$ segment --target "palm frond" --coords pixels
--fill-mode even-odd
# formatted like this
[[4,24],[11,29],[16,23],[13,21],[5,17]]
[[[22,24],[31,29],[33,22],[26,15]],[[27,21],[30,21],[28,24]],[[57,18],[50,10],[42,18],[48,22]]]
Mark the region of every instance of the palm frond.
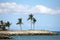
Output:
[[22,18],[19,18],[17,23],[15,24],[24,24],[22,22]]
[[34,19],[33,17],[33,23],[37,22],[36,21],[35,17]]

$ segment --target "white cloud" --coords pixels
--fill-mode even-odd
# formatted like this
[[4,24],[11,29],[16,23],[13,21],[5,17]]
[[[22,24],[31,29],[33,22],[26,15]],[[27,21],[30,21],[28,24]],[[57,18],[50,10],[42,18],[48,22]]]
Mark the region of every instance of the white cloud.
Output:
[[27,14],[31,13],[35,13],[48,14],[56,14],[60,13],[60,9],[55,10],[51,8],[45,7],[47,6],[40,5],[36,5],[32,7],[28,5],[18,4],[17,4],[13,2],[14,3],[0,3],[0,13],[26,13]]
[[43,13],[49,13],[53,11],[53,10],[42,5],[37,5],[36,8],[37,6],[37,10],[38,8],[40,12]]

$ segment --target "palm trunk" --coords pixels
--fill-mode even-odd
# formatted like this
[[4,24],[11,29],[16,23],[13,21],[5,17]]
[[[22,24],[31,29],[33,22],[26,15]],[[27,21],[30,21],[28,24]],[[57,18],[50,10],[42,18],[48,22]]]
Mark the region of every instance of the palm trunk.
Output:
[[33,22],[33,30],[35,30],[35,24]]
[[31,31],[32,29],[32,20],[31,22]]
[[9,30],[10,30],[9,26],[8,29]]
[[21,23],[20,25],[20,30],[22,30]]

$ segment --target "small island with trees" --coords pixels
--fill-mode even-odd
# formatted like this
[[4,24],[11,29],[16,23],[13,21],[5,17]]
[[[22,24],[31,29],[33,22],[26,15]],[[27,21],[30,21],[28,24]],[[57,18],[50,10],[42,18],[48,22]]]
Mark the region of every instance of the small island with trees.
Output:
[[[28,19],[26,19],[31,21],[31,29],[29,30],[23,30],[21,25],[23,24],[22,19],[23,18],[19,18],[17,23],[15,24],[18,25],[19,23],[20,27],[20,30],[9,30],[10,25],[12,25],[12,23],[8,22],[10,21],[5,22],[2,20],[0,20],[0,38],[10,38],[11,35],[57,35],[57,33],[55,32],[50,31],[46,30],[35,30],[35,24],[37,21],[33,16],[33,14],[30,14]],[[33,26],[32,27],[32,25],[33,25]],[[9,29],[6,29],[7,28]]]

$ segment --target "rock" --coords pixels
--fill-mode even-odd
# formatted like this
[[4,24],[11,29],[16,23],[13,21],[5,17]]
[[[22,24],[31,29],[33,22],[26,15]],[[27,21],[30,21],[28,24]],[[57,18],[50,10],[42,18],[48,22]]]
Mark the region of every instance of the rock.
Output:
[[1,35],[0,34],[0,39],[11,39],[11,37],[7,35],[3,35],[5,34]]

